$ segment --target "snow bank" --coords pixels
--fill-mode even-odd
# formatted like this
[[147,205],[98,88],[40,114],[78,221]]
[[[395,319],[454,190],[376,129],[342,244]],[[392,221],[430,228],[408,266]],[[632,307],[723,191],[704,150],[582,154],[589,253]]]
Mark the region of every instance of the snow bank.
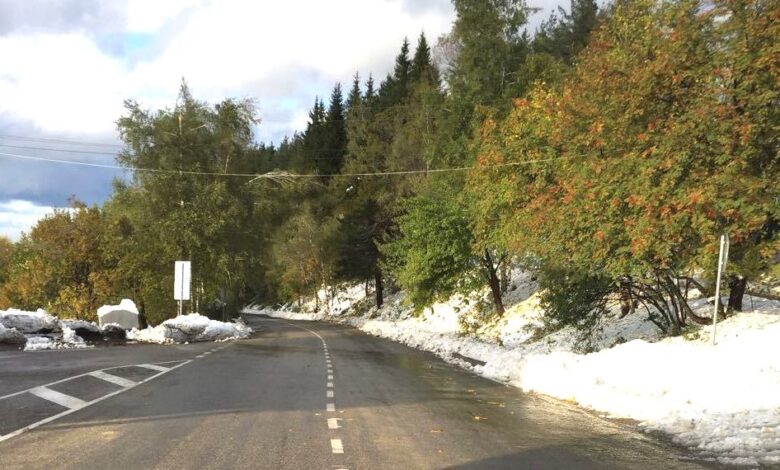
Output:
[[7,328],[0,323],[0,343],[13,344],[24,344],[26,341],[26,337],[20,332],[14,328]]
[[75,331],[67,327],[62,327],[62,335],[59,339],[46,336],[32,336],[28,337],[24,347],[25,352],[26,351],[65,349],[83,349],[92,347],[85,343],[83,339],[75,333]]
[[49,315],[44,309],[39,309],[35,312],[12,309],[5,311],[0,310],[0,324],[7,328],[13,328],[22,333],[38,333],[57,332],[61,329],[59,321],[56,317]]
[[142,342],[165,344],[201,341],[221,341],[248,337],[252,332],[251,328],[239,321],[226,323],[210,319],[197,313],[183,315],[167,320],[155,327],[149,327],[143,330],[133,329],[127,333],[127,339]]
[[[679,443],[695,449],[704,457],[713,458],[725,463],[751,465],[780,464],[780,302],[746,297],[746,305],[754,311],[736,315],[718,324],[718,346],[711,345],[711,327],[699,328],[682,337],[661,339],[655,326],[639,313],[605,322],[587,347],[595,352],[583,354],[579,333],[569,327],[544,336],[542,312],[532,286],[527,283],[516,290],[514,302],[501,320],[484,326],[480,332],[464,335],[458,319],[473,317],[469,302],[459,299],[435,306],[416,318],[403,303],[403,293],[390,296],[382,310],[371,309],[356,316],[297,313],[284,309],[249,308],[245,312],[295,320],[334,320],[352,325],[370,334],[387,338],[436,354],[488,378],[576,403],[611,416],[638,420],[642,429],[664,431]],[[711,307],[706,299],[697,299],[691,304],[700,314]],[[456,353],[486,363],[475,366],[458,359]],[[476,339],[473,334],[496,339],[492,343]],[[353,301],[360,302],[360,296],[352,291]]]

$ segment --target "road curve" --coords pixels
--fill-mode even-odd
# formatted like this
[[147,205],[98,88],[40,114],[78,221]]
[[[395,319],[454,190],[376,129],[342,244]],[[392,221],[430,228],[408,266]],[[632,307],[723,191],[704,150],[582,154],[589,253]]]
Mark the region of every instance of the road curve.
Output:
[[[38,353],[4,352],[0,362],[0,395],[14,392],[16,398],[28,395],[28,388],[39,394],[22,402],[0,401],[0,419],[10,431],[16,419],[45,416],[46,400],[72,396],[79,407],[59,418],[0,442],[0,465],[3,469],[66,468],[176,469],[180,468],[359,469],[499,469],[543,469],[588,468],[597,469],[720,468],[713,463],[698,461],[680,447],[636,431],[632,425],[599,418],[576,407],[519,391],[470,374],[425,353],[345,327],[318,322],[291,322],[250,315],[249,322],[258,331],[252,338],[228,345],[199,345],[100,348],[87,353],[68,352]],[[142,368],[161,364],[160,374],[142,382],[129,375],[134,363]],[[114,395],[91,403],[99,381],[113,381]],[[65,379],[50,397],[34,387]],[[68,383],[67,374],[87,374]],[[62,363],[62,367],[45,367],[51,361]],[[54,406],[71,406],[67,401]]]

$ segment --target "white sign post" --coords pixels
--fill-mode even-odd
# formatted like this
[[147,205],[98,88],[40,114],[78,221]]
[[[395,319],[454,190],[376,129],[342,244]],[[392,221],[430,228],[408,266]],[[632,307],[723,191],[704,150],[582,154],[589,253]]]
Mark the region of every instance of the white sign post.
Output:
[[178,315],[182,315],[183,311],[183,300],[190,300],[191,282],[191,261],[175,261],[175,267],[174,292],[174,299],[178,301]]
[[716,283],[715,304],[713,318],[712,340],[712,344],[716,345],[716,330],[720,300],[720,288],[722,273],[725,271],[728,258],[729,246],[729,239],[727,235],[722,235],[720,241],[720,250]]

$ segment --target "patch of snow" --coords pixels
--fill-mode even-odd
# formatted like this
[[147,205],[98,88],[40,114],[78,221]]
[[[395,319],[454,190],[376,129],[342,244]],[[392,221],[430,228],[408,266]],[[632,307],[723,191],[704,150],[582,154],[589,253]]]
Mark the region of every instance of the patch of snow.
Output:
[[13,309],[9,309],[5,311],[0,310],[0,324],[7,328],[13,328],[22,333],[29,334],[43,332],[53,332],[60,331],[60,324],[58,319],[54,316],[50,315],[43,309],[39,309],[35,312]]
[[29,336],[25,344],[24,351],[48,350],[59,349],[83,349],[91,347],[86,344],[83,339],[79,336],[71,328],[65,327],[62,330],[62,338],[53,338],[46,336]]
[[165,344],[207,341],[220,341],[247,337],[252,333],[252,329],[239,320],[235,322],[222,322],[210,319],[197,313],[183,315],[167,320],[155,327],[151,327],[141,330],[135,328],[127,332],[127,339],[142,342]]
[[7,328],[0,323],[0,343],[13,344],[24,344],[26,341],[26,337],[20,332],[14,328]]

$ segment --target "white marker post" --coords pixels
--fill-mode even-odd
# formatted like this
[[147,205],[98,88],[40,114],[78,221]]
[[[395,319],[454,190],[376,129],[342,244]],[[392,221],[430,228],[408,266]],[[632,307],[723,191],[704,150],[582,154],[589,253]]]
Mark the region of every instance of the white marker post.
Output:
[[716,330],[718,315],[718,311],[720,303],[720,288],[722,273],[725,271],[728,258],[729,246],[729,237],[725,234],[721,236],[720,243],[720,250],[717,275],[714,312],[713,317],[712,344],[716,345]]
[[191,280],[191,261],[175,261],[175,267],[174,292],[174,299],[178,301],[178,315],[182,315],[183,311],[183,300],[190,300]]

